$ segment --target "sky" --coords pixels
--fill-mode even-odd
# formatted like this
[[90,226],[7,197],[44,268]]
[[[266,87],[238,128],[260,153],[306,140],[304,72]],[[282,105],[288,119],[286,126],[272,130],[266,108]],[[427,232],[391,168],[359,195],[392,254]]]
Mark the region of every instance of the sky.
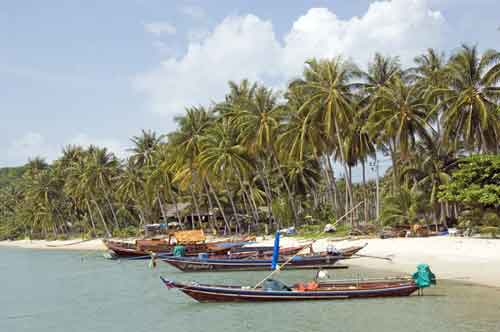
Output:
[[482,49],[492,48],[500,49],[500,1],[496,0],[267,0],[176,0],[23,0],[9,1],[0,1],[0,167],[22,165],[31,157],[40,156],[53,161],[65,145],[72,144],[106,146],[120,156],[125,156],[130,145],[130,138],[147,128],[164,134],[175,129],[174,117],[183,113],[185,107],[210,104],[224,97],[229,80],[238,81],[244,78],[263,83],[277,90],[282,89],[288,81],[300,75],[305,60],[312,57],[333,57],[340,54],[364,66],[375,52],[400,56],[402,64],[411,65],[413,57],[432,47],[449,54],[463,43],[476,44]]

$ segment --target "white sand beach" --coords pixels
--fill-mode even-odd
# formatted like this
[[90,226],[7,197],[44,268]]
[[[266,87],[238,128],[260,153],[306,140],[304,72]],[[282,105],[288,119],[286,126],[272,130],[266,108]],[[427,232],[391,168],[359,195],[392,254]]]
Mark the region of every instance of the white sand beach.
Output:
[[0,241],[0,247],[13,247],[29,249],[59,250],[107,250],[103,243],[101,239],[83,240],[84,239],[61,240],[50,241],[44,240],[34,240],[24,239],[26,240],[6,241]]
[[[337,240],[333,238],[318,239],[314,244],[314,250],[319,251],[325,250],[328,244],[331,243],[340,248],[369,243],[359,254],[363,255],[390,257],[392,261],[370,258],[358,258],[343,262],[350,265],[402,273],[413,273],[418,263],[428,263],[439,279],[450,279],[496,287],[500,287],[500,240],[453,237],[430,237],[424,238],[363,239],[353,240]],[[97,239],[85,241],[78,239],[63,241],[27,240],[11,241],[0,241],[0,247],[17,247],[31,249],[60,250],[107,250],[101,240]],[[290,246],[311,241],[282,237],[281,246]],[[264,240],[259,238],[258,245],[272,245],[273,241],[272,236]]]
[[[362,255],[385,257],[391,258],[391,261],[371,258],[358,258],[341,262],[344,264],[401,273],[413,273],[419,263],[428,263],[439,279],[450,279],[496,287],[500,287],[500,240],[488,239],[480,239],[444,236],[444,237],[410,238],[372,239],[349,240],[321,239],[314,242],[314,250],[319,251],[324,250],[330,242],[338,248],[342,248],[367,243],[369,244],[358,253]],[[282,238],[280,245],[295,245],[300,241],[290,238]],[[269,239],[263,242],[270,245],[273,241]]]

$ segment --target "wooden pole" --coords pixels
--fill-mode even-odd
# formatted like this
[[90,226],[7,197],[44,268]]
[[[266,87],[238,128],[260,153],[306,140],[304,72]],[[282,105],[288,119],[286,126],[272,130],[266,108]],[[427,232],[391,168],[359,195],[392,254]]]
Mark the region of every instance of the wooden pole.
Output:
[[281,269],[289,263],[304,250],[312,247],[315,241],[312,242],[312,243],[302,249],[294,255],[291,257],[281,265],[277,265],[276,269],[274,270],[268,275],[253,287],[253,289],[255,289],[272,276],[277,273],[281,271]]
[[353,211],[359,207],[361,205],[365,203],[366,202],[362,201],[358,203],[358,204],[348,211],[335,222],[333,226],[336,226],[339,222]]

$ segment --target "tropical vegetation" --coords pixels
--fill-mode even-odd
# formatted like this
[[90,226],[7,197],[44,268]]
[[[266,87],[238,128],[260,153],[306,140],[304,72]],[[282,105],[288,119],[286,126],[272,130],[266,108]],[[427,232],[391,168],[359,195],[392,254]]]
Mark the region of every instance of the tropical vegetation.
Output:
[[[248,81],[230,82],[225,98],[210,105],[187,108],[184,114],[176,118],[177,129],[171,133],[159,134],[146,130],[132,138],[128,158],[120,159],[104,147],[66,146],[58,158],[50,163],[39,157],[32,158],[22,168],[0,170],[0,233],[2,238],[33,237],[54,237],[78,234],[89,236],[110,236],[136,232],[144,224],[177,220],[183,228],[203,228],[224,232],[260,232],[291,226],[306,228],[339,220],[353,228],[368,224],[380,226],[398,224],[446,224],[457,220],[492,227],[499,227],[500,199],[499,157],[500,143],[500,53],[494,50],[481,51],[475,46],[464,45],[448,57],[432,49],[415,58],[413,66],[404,67],[397,57],[376,54],[365,71],[355,64],[340,57],[329,59],[312,59],[306,62],[302,75],[290,81],[284,91],[275,91],[261,84]],[[367,180],[366,170],[375,160],[387,158],[391,165],[378,182]],[[353,181],[353,168],[361,166],[362,181]]]

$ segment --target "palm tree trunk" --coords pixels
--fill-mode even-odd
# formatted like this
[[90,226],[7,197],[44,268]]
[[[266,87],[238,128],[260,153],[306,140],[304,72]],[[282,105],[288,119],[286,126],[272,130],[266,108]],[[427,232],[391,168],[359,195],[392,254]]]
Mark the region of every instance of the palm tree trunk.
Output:
[[[276,217],[275,219],[272,207],[272,200],[273,200],[272,196],[272,192],[269,188],[269,183],[266,187],[267,178],[262,181],[264,183],[264,187],[268,189],[265,190],[266,195],[267,215],[268,224],[269,223],[273,223],[271,222],[276,221],[279,225],[280,221],[278,217]],[[257,220],[257,224],[259,220],[259,214],[256,210]],[[252,199],[253,201],[253,197],[252,195]],[[256,206],[256,208],[257,211],[257,207]],[[254,204],[255,206],[255,201]]]
[[396,193],[399,189],[399,178],[397,161],[396,156],[396,145],[395,141],[393,147],[389,141],[389,148],[391,156],[393,167],[392,171],[393,175],[393,192]]
[[238,212],[235,205],[232,194],[229,190],[229,188],[228,184],[226,180],[224,180],[225,189],[228,194],[228,195],[235,219],[236,222],[238,226],[238,229],[240,229],[241,225],[240,226],[240,221],[238,216]]
[[332,183],[329,172],[328,167],[321,167],[322,164],[328,165],[328,163],[322,163],[321,158],[317,157],[316,158],[316,159],[322,170],[326,178],[327,182],[327,189],[328,197],[331,202],[335,218],[336,216],[336,203],[334,191]]
[[[191,171],[190,188],[192,197],[194,205],[195,205],[196,211],[198,215],[198,221],[201,228],[201,215],[198,203],[195,197],[193,189],[193,178],[195,175],[195,173],[191,165]],[[192,223],[194,229],[194,220],[192,220]]]
[[[256,228],[259,220],[257,208],[254,201],[252,203],[251,198],[253,201],[253,196],[252,198],[250,197],[251,193],[252,192],[248,193],[242,180],[242,177],[240,172],[236,167],[235,169],[239,183],[244,195],[246,195],[248,199],[248,202],[251,208],[253,218],[255,222]],[[267,190],[265,184],[264,185],[265,191],[267,197]],[[249,187],[251,190],[250,186]]]
[[116,214],[109,198],[108,197],[108,196],[105,192],[105,200],[106,200],[112,214],[115,227],[119,228],[119,225]]
[[[193,203],[195,206],[196,212],[198,216],[198,221],[201,227],[201,215],[198,203],[196,198],[194,194],[192,183],[191,182],[189,187]],[[191,213],[192,221],[191,219],[192,227],[193,229],[197,228],[195,226],[193,213]]]
[[336,185],[336,182],[334,170],[332,165],[330,157],[327,154],[325,157],[327,161],[328,169],[329,176],[331,177],[331,182],[333,191],[335,208],[335,216],[337,216],[337,211],[339,207],[338,196],[337,197],[338,189]]
[[113,207],[109,198],[109,195],[107,191],[103,181],[102,182],[102,178],[100,182],[101,188],[102,192],[103,190],[104,195],[103,195],[109,207],[112,214],[114,223],[116,228],[119,228],[119,224]]
[[[245,193],[242,188],[241,197],[243,204],[246,216],[252,216],[252,218],[256,218],[253,215],[253,211],[250,210],[248,206],[249,203],[247,203],[246,193]],[[250,223],[248,223],[248,228],[250,228]],[[257,224],[257,220],[255,219],[255,224]],[[250,229],[248,229],[249,234],[250,233]]]
[[207,196],[209,208],[209,224],[212,229],[212,231],[216,230],[214,220],[214,215],[211,215],[211,214],[214,210],[211,197],[207,186],[206,181],[203,181],[203,185]]
[[176,216],[182,230],[183,229],[185,228],[184,223],[180,214],[180,212],[178,208],[178,205],[176,197],[172,194],[171,196],[174,203],[175,208],[176,212]]
[[231,234],[231,229],[224,211],[222,206],[215,191],[214,190],[209,180],[207,178],[207,183],[210,191],[213,195],[220,210],[224,221],[227,229],[228,229],[229,234]]
[[368,214],[367,190],[366,177],[365,161],[364,157],[361,161],[362,167],[362,171],[363,191],[364,211],[364,220],[365,224],[367,224],[369,219]]
[[[260,178],[265,191],[266,197],[266,201],[268,209],[267,216],[268,214],[268,222],[271,222],[274,218],[273,219],[272,204],[272,191],[270,187],[269,180],[266,174],[265,165],[265,163],[261,160],[260,159],[258,165],[262,163],[262,170],[261,168],[257,166],[256,168],[259,174],[259,178]],[[258,217],[257,219],[256,224],[257,226],[258,221]],[[258,212],[257,215],[258,216]]]
[[284,185],[287,192],[288,198],[293,215],[294,219],[294,226],[296,227],[298,224],[298,220],[297,209],[290,189],[286,179],[281,169],[281,166],[276,156],[274,149],[271,146],[271,150],[270,148],[272,158],[278,170],[278,173]]
[[[351,189],[352,191],[352,167],[350,164],[348,167],[349,172],[348,176],[349,186]],[[356,221],[356,225],[355,224],[354,220],[356,215],[357,215],[357,211],[356,210],[352,212],[350,216],[351,221],[351,225],[354,225],[352,226],[357,226],[358,223]],[[350,206],[351,208],[355,206],[355,205],[353,193],[351,190],[351,194],[349,198],[350,200]],[[358,218],[355,219],[359,220]]]
[[98,212],[100,216],[105,230],[108,237],[111,237],[111,234],[108,228],[107,224],[100,208],[97,202],[93,199],[92,200],[95,205]]
[[165,223],[167,223],[167,219],[166,212],[163,205],[162,200],[161,193],[158,193],[157,197],[158,199],[159,204],[162,217]]
[[[140,207],[138,204],[136,207],[137,208],[139,217],[140,223],[142,226],[146,224],[146,220],[144,212]],[[140,230],[140,227],[139,228]]]
[[[348,173],[348,169],[347,164],[344,153],[342,141],[340,137],[340,131],[337,120],[335,117],[334,121],[336,134],[338,146],[340,153],[341,157],[341,161],[343,165],[345,172],[346,176]],[[348,194],[351,201],[352,203],[352,189],[350,185],[346,182]]]
[[179,211],[178,206],[177,200],[172,189],[171,182],[168,183],[168,188],[169,194],[172,199],[172,200],[174,203],[176,214],[177,220],[180,225],[181,229],[184,229],[184,224]]
[[347,214],[350,209],[349,208],[349,199],[348,186],[347,173],[344,177],[345,187],[345,209],[344,214]]
[[95,236],[97,235],[96,228],[93,218],[92,212],[90,206],[90,205],[87,199],[85,199],[85,200],[87,207],[89,218],[91,222],[92,228]]
[[443,225],[446,226],[446,208],[445,204],[441,202],[440,205],[440,220]]

